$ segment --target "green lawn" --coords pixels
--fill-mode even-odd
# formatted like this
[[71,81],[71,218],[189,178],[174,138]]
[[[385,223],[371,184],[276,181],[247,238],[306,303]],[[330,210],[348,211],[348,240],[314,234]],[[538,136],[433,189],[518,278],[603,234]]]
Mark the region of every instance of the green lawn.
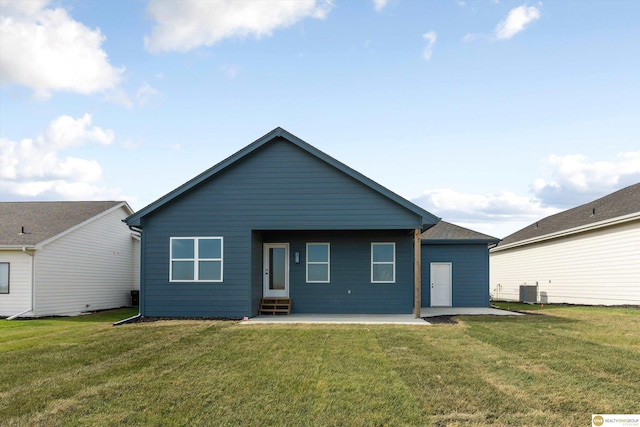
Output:
[[111,323],[135,314],[132,310],[118,310],[80,317],[19,321],[0,320],[0,425],[92,425],[341,426],[431,426],[534,425],[589,426],[592,413],[640,413],[640,310],[631,308],[600,308],[510,305],[511,309],[529,309],[537,315],[514,317],[458,317],[459,323],[428,326],[304,325],[240,325],[236,322],[212,321],[159,321],[112,327]]

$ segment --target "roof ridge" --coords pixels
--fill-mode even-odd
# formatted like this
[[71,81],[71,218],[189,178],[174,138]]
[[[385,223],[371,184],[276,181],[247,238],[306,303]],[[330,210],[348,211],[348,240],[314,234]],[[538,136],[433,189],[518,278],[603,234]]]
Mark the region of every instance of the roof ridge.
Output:
[[347,165],[327,154],[281,127],[276,127],[271,131],[184,183],[143,208],[126,219],[127,224],[139,226],[141,218],[186,192],[230,166],[256,150],[278,138],[282,138],[313,156],[344,173],[406,209],[411,211],[422,217],[426,224],[438,222],[439,218],[410,201],[402,197]]

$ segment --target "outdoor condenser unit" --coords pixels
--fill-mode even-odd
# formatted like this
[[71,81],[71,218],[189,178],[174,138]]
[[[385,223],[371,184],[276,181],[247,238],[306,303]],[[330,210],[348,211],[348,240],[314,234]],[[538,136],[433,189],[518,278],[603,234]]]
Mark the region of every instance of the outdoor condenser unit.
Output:
[[519,292],[519,298],[520,302],[529,303],[537,303],[537,285],[520,285]]

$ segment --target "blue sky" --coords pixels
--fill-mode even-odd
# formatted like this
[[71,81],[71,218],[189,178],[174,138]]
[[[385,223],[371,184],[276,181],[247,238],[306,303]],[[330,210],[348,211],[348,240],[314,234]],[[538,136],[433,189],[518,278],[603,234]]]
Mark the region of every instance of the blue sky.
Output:
[[501,238],[542,217],[588,201],[640,180],[640,1],[510,1],[310,0],[306,1],[34,0],[16,1],[0,0],[0,201],[125,199],[137,210],[279,126],[445,220]]

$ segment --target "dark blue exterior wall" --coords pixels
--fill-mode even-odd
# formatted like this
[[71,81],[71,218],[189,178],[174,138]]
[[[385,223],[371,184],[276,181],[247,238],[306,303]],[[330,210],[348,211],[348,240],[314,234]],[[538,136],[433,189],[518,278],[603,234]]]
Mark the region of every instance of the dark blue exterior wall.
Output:
[[[371,231],[273,232],[264,233],[265,243],[290,243],[290,296],[293,302],[292,313],[411,313],[413,309],[413,244],[409,230],[379,231]],[[396,283],[371,283],[371,242],[396,242]],[[325,242],[330,243],[330,283],[306,283],[306,243]],[[299,252],[300,258],[299,264],[295,264],[295,252]],[[258,285],[262,290],[261,281]]]
[[[274,140],[187,192],[170,201],[142,218],[144,241],[142,246],[144,265],[142,284],[144,304],[142,308],[143,316],[214,316],[236,318],[255,314],[261,293],[261,278],[262,241],[267,230],[397,230],[399,235],[411,229],[420,227],[421,220],[419,216],[285,140]],[[169,251],[170,237],[203,237],[224,236],[224,275],[222,283],[169,283]],[[322,295],[333,300],[335,312],[363,312],[382,309],[360,299],[363,285],[358,281],[354,283],[350,300],[343,300],[342,290],[346,290],[350,279],[345,276],[341,285],[329,289],[318,286],[296,291],[294,308],[314,310],[312,299]],[[369,278],[370,247],[367,238],[361,237],[360,243],[337,245],[335,251],[345,250],[347,258],[365,264],[365,277]],[[389,307],[409,313],[412,297],[407,298],[407,308],[398,301],[406,296],[400,285],[372,285],[368,288],[391,300]],[[396,301],[392,295],[398,293]]]
[[430,295],[430,262],[452,262],[452,307],[487,307],[489,303],[489,256],[487,244],[461,244],[422,244],[422,255],[421,261],[422,279],[421,294],[422,308],[431,306]]

